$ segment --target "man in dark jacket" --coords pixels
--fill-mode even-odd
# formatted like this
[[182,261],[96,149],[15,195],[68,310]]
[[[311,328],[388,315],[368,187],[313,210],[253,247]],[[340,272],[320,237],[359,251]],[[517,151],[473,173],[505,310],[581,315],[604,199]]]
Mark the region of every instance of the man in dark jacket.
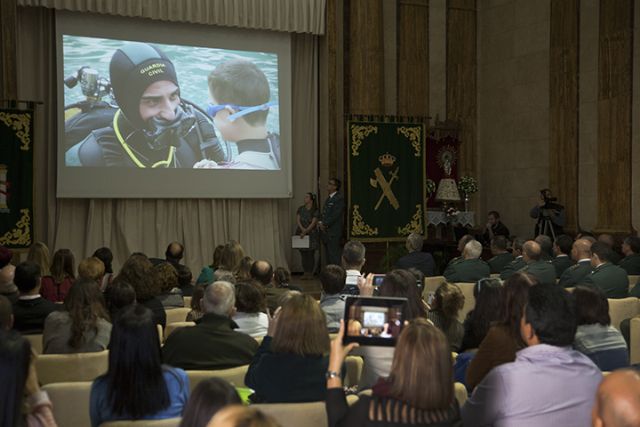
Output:
[[396,268],[403,269],[415,268],[421,271],[425,277],[435,276],[435,263],[432,255],[426,252],[422,252],[423,240],[423,236],[417,233],[411,233],[407,238],[406,247],[409,252],[408,254],[400,258],[396,263]]
[[35,262],[27,261],[18,265],[15,270],[14,282],[18,289],[19,293],[18,300],[13,304],[14,324],[14,328],[23,333],[32,334],[42,333],[46,317],[52,312],[57,310],[57,306],[52,302],[45,299],[40,295],[41,275],[40,268]]

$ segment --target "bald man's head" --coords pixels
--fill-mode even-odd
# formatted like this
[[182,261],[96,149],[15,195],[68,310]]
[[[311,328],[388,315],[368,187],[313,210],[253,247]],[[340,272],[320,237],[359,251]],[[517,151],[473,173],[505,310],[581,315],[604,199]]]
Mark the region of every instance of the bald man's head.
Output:
[[523,248],[523,258],[525,262],[534,261],[538,261],[541,257],[541,251],[542,253],[541,246],[536,242],[531,240],[524,243]]
[[601,383],[598,389],[594,406],[592,412],[592,423],[593,427],[632,427],[640,425],[640,376],[636,371],[630,370],[620,370],[612,373],[605,377]]
[[267,261],[262,260],[258,260],[253,263],[250,272],[251,278],[255,279],[265,286],[270,284],[273,277],[273,268],[271,264]]
[[573,243],[572,250],[571,254],[573,259],[577,262],[581,259],[586,259],[591,257],[591,248],[592,242],[586,238],[582,238],[577,240]]

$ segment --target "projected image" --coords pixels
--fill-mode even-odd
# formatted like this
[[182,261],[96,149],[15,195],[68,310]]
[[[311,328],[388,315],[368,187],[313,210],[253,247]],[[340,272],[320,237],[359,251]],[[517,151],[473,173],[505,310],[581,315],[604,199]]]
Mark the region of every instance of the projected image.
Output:
[[135,42],[98,38],[63,35],[64,101],[64,165],[69,167],[191,168],[212,169],[281,170],[278,83],[278,54],[270,53]]

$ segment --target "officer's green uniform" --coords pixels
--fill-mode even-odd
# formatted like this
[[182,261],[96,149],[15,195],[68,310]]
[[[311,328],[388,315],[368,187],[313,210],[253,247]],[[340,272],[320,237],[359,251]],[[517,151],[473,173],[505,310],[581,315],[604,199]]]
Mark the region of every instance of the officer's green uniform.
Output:
[[488,262],[490,269],[490,273],[500,273],[508,264],[514,260],[514,258],[512,254],[508,252],[498,254],[491,258]]
[[640,254],[634,254],[629,255],[624,258],[620,261],[619,266],[626,271],[628,275],[640,275]]
[[629,295],[628,286],[628,277],[625,270],[609,262],[607,262],[595,268],[590,275],[586,276],[583,282],[590,285],[596,286],[604,292],[607,298],[624,298]]
[[574,264],[573,260],[567,255],[559,255],[552,260],[552,264],[555,268],[556,272],[556,278],[560,278],[563,272]]
[[452,282],[475,282],[479,280],[490,276],[490,269],[488,264],[484,261],[480,259],[466,259],[449,265],[443,274],[447,281]]
[[592,272],[592,268],[590,260],[585,260],[587,261],[582,261],[575,264],[565,270],[560,277],[558,284],[566,288],[569,287],[575,287],[576,285],[584,283],[584,278]]
[[552,285],[556,283],[556,271],[554,267],[550,262],[546,261],[539,260],[537,261],[532,261],[528,263],[519,271],[524,272],[530,274],[536,278],[541,284],[547,284]]
[[512,261],[503,268],[501,272],[500,277],[502,280],[506,280],[512,275],[524,267],[526,264],[522,256],[518,256]]

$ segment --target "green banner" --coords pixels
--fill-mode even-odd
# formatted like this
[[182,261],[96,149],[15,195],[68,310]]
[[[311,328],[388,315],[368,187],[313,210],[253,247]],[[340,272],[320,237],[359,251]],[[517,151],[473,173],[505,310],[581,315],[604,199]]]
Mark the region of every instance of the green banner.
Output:
[[31,246],[33,233],[33,127],[32,122],[33,110],[0,109],[0,245],[16,249],[23,249]]
[[425,192],[425,138],[424,125],[420,123],[411,123],[360,121],[348,121],[348,177],[349,193],[348,216],[348,238],[363,241],[385,241],[402,240],[412,232],[423,233]]

